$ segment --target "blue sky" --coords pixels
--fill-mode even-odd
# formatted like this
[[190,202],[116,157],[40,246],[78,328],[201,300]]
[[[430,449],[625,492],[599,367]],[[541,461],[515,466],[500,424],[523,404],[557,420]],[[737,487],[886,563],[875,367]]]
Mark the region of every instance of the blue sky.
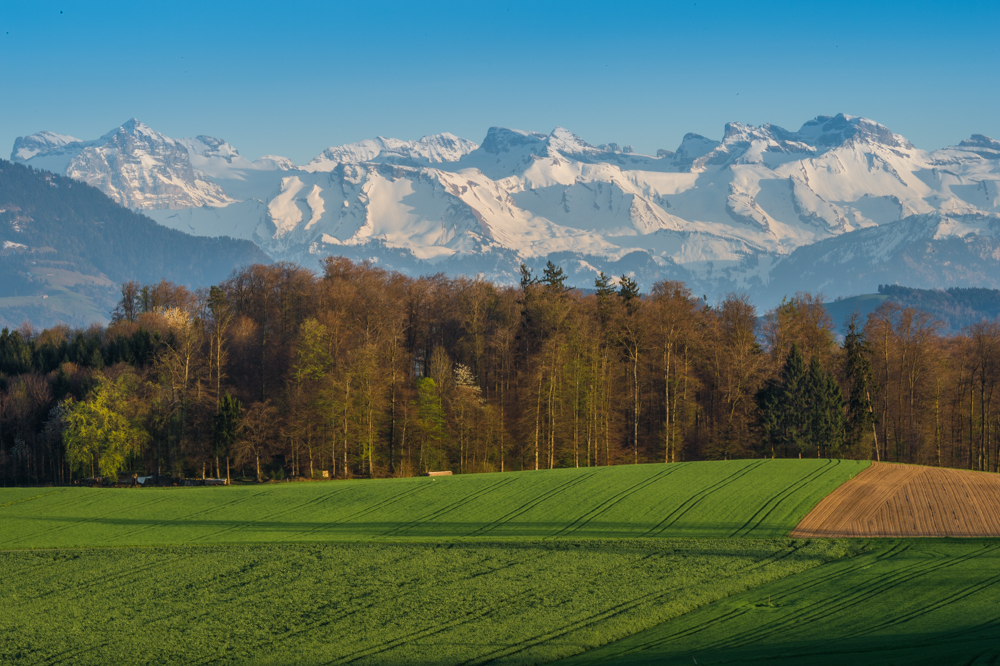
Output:
[[206,134],[226,139],[250,159],[276,153],[304,163],[329,146],[381,135],[409,139],[446,130],[478,142],[492,124],[546,132],[563,125],[592,143],[619,142],[643,152],[676,148],[685,132],[695,132],[719,139],[725,122],[774,123],[793,130],[812,117],[841,112],[873,118],[928,150],[953,144],[977,132],[1000,138],[1000,54],[995,26],[1000,25],[1000,3],[838,2],[812,3],[687,2],[455,3],[154,2],[64,2],[4,0],[0,7],[0,155],[7,157],[15,137],[45,129],[93,139],[133,116],[172,137]]

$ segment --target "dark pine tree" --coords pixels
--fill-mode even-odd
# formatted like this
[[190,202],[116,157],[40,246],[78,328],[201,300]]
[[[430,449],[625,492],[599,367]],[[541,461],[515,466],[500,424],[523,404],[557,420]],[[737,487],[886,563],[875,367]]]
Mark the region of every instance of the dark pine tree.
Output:
[[564,283],[567,278],[566,274],[560,266],[554,264],[549,260],[544,271],[542,281],[550,291],[557,293],[562,293],[566,291]]
[[234,397],[227,391],[220,401],[218,409],[213,420],[213,442],[217,474],[220,474],[220,458],[224,457],[226,461],[227,473],[226,477],[228,482],[230,474],[230,455],[236,440],[237,432],[242,414],[242,406],[239,400]]
[[777,381],[767,385],[758,396],[764,416],[763,420],[764,434],[773,458],[776,450],[780,448],[786,458],[789,454],[789,450],[800,453],[807,445],[807,435],[810,424],[810,403],[809,376],[803,356],[797,346],[793,344]]
[[[844,341],[845,361],[845,373],[848,390],[847,402],[846,445],[854,447],[860,444],[870,431],[874,434],[875,415],[873,410],[871,396],[871,386],[873,374],[870,356],[871,350],[863,331],[857,324],[857,316],[849,322],[849,329]],[[874,446],[877,452],[877,440]]]

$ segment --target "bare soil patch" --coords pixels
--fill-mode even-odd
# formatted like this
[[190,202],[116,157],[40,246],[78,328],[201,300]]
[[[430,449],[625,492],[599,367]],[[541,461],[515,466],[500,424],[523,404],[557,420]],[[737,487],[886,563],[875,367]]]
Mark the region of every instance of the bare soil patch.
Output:
[[790,536],[798,538],[825,537],[957,537],[1000,536],[1000,476],[981,472],[874,462],[870,467],[842,485],[824,499],[799,523]]

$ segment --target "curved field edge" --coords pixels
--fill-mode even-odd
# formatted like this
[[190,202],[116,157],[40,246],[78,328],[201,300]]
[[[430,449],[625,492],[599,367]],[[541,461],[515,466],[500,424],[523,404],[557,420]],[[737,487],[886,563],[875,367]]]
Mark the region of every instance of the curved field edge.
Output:
[[868,461],[816,460],[746,460],[642,465],[409,479],[341,481],[199,488],[149,488],[127,489],[51,488],[0,490],[0,549],[224,543],[276,543],[419,539],[678,538],[783,538],[823,497],[868,466]]
[[622,640],[559,662],[568,666],[590,664],[691,664],[693,659],[702,664],[872,664],[997,663],[1000,652],[1000,539],[907,539],[849,540],[861,548],[861,554],[837,560],[707,605]]
[[713,601],[802,572],[843,556],[850,549],[841,542],[737,539],[646,539],[605,542],[559,540],[522,543],[350,543],[307,545],[213,545],[196,547],[76,549],[0,553],[5,585],[0,588],[0,663],[11,665],[133,663],[186,663],[534,664],[564,657],[632,634]]
[[873,463],[870,467],[826,496],[799,524],[790,535],[797,538],[938,537],[1000,537],[1000,477],[993,473],[891,463]]

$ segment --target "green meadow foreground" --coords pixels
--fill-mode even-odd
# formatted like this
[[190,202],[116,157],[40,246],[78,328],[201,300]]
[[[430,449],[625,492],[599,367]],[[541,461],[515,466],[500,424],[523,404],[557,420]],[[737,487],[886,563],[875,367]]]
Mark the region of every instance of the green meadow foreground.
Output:
[[374,664],[589,663],[841,663],[993,663],[1000,654],[1000,539],[792,540],[786,536],[823,497],[868,466],[863,461],[761,460],[636,466],[414,479],[161,489],[28,488],[0,490],[0,664],[154,663]]
[[1000,540],[888,539],[880,540],[850,540],[848,556],[697,609],[628,638],[560,662],[566,666],[588,664],[693,664],[730,664],[891,665],[996,664],[1000,658]]
[[831,561],[847,551],[843,544],[747,540],[658,540],[597,542],[417,543],[173,547],[35,551],[0,554],[5,583],[0,590],[0,664],[233,663],[324,664],[542,663],[627,636],[711,602]]

